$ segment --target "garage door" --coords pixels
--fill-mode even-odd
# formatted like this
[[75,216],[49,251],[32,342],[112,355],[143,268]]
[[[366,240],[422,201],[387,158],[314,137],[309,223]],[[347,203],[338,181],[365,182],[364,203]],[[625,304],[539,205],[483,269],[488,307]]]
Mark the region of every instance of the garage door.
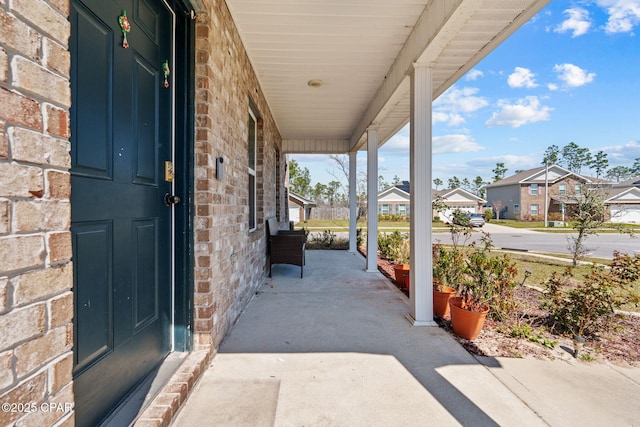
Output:
[[442,221],[446,223],[451,223],[451,222],[453,218],[453,212],[458,209],[462,211],[462,212],[475,213],[476,211],[474,206],[459,206],[455,207],[451,207],[439,213],[439,216]]
[[301,222],[300,221],[300,208],[296,207],[290,207],[289,210],[289,220],[294,222],[295,223]]
[[618,223],[640,223],[640,206],[612,206],[611,209],[611,216],[612,214],[611,222]]

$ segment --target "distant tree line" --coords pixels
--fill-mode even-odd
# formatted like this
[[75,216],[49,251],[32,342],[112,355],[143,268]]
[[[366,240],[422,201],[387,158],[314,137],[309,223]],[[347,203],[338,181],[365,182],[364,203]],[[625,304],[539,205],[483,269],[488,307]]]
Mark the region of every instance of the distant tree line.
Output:
[[[632,166],[621,166],[609,167],[608,154],[601,150],[593,154],[588,148],[581,147],[573,141],[561,148],[556,145],[549,146],[544,153],[541,165],[559,165],[577,174],[583,174],[583,169],[588,170],[598,178],[604,178],[618,182],[640,175],[640,157],[635,158]],[[327,171],[335,178],[326,184],[318,183],[313,185],[308,168],[302,167],[294,160],[289,160],[289,183],[291,191],[301,196],[314,201],[320,205],[335,206],[348,206],[348,185],[343,184],[349,180],[348,156],[342,155],[330,155],[338,170]],[[451,189],[462,188],[480,197],[485,197],[485,186],[490,183],[499,181],[505,177],[508,170],[504,162],[497,162],[490,181],[478,176],[472,180],[465,178],[461,179],[455,176],[448,179],[446,188]],[[357,180],[357,196],[358,204],[364,206],[366,199],[366,174],[361,170]],[[396,175],[390,183],[386,181],[383,175],[378,175],[378,191],[401,182],[400,178]],[[436,191],[445,187],[442,179],[436,177],[433,181]],[[523,170],[515,170],[515,174]]]
[[[634,163],[630,166],[621,166],[609,167],[608,154],[601,150],[593,154],[587,148],[581,147],[573,141],[561,148],[556,145],[549,146],[545,152],[541,164],[545,165],[559,165],[577,174],[582,174],[583,169],[587,169],[598,178],[604,178],[618,182],[626,180],[636,176],[640,176],[640,157],[634,159]],[[489,183],[496,182],[504,178],[508,170],[503,162],[497,162],[493,172],[492,181],[485,182],[482,177],[478,176],[472,181],[466,178],[461,180],[455,176],[448,178],[448,189],[462,188],[481,197],[485,196],[483,187]],[[439,178],[435,178],[433,182],[437,191],[444,182]],[[522,170],[515,170],[514,173],[522,172]]]

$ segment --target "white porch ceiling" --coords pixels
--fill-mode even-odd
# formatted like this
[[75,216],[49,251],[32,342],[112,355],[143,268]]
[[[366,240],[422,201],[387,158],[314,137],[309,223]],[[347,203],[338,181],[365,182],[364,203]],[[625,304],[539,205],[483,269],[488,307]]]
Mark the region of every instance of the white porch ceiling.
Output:
[[[367,129],[371,124],[378,128],[380,146],[409,121],[409,73],[414,62],[428,64],[432,67],[434,99],[542,8],[550,0],[226,0],[283,139],[283,151],[290,153],[345,153],[363,148]],[[310,87],[307,83],[311,80],[321,80],[322,87]]]

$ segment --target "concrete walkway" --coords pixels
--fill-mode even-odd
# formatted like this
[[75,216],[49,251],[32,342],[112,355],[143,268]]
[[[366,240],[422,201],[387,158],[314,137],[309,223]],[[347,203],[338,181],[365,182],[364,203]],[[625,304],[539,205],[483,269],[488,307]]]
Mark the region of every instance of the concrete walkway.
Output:
[[404,426],[408,425],[531,426],[545,425],[564,426],[640,425],[640,371],[576,363],[484,358],[478,359],[468,353],[445,332],[435,327],[412,327],[404,317],[408,310],[407,299],[380,274],[364,272],[365,262],[361,255],[338,251],[308,251],[304,279],[299,279],[299,267],[274,265],[273,278],[263,285],[222,344],[210,367],[204,374],[174,422],[173,426]]

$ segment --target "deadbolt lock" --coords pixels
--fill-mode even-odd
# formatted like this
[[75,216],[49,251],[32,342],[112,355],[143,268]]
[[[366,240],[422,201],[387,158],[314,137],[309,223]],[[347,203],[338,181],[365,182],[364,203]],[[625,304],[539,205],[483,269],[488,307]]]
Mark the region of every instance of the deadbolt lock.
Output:
[[170,206],[177,205],[181,200],[179,196],[175,195],[171,195],[170,193],[166,193],[164,196],[164,201],[165,205]]

